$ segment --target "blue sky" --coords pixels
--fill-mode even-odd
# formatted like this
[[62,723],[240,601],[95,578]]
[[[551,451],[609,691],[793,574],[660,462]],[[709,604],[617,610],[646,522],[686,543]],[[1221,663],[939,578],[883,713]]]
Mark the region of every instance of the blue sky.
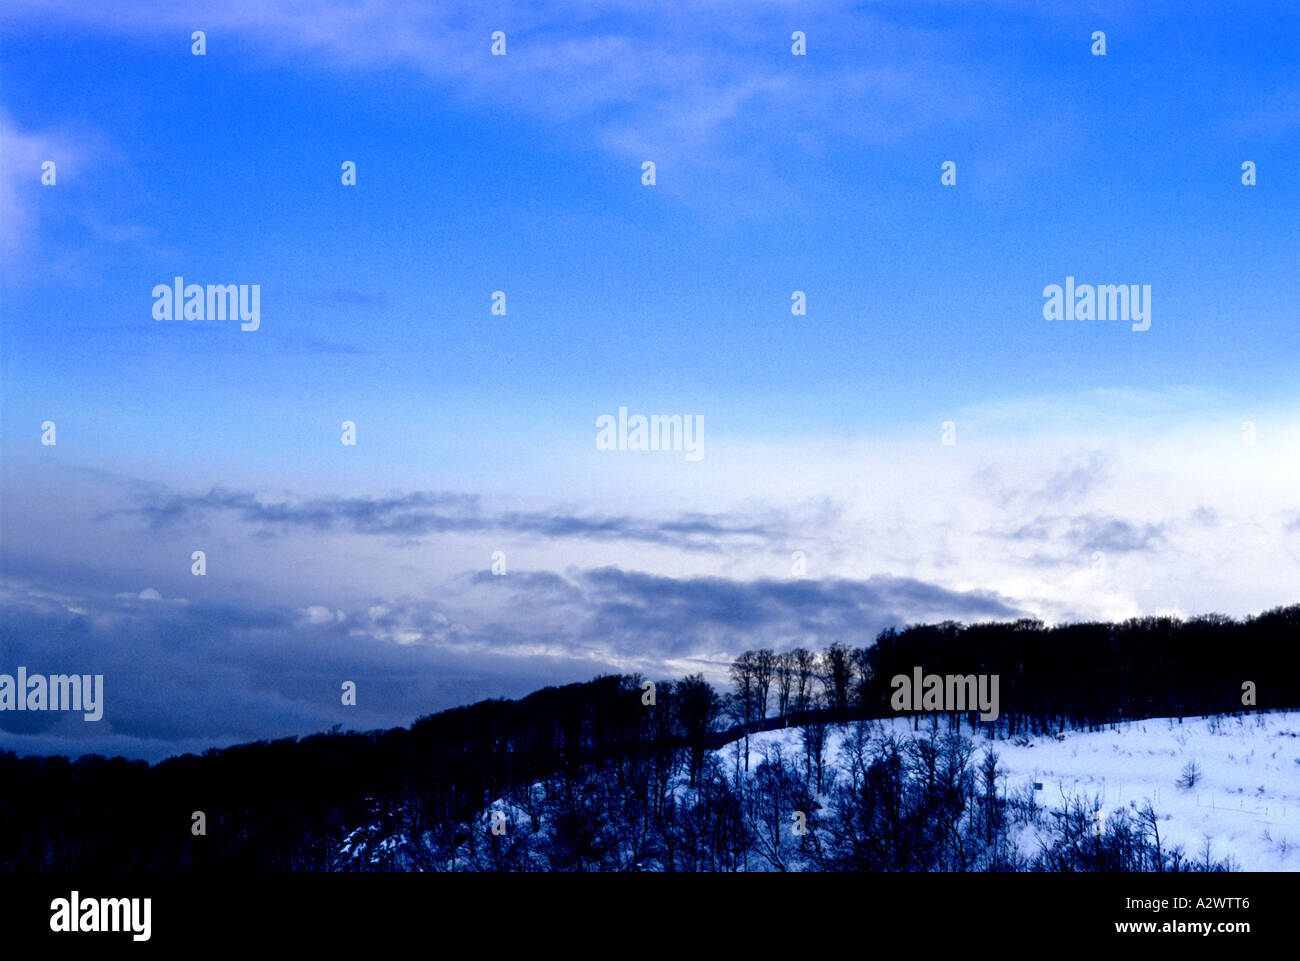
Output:
[[[268,625],[203,655],[240,692],[276,686],[247,651],[302,643],[301,670],[324,681],[353,663],[394,685],[357,724],[404,723],[425,710],[612,668],[670,672],[715,664],[752,643],[824,642],[900,620],[1026,612],[1049,619],[1214,609],[1240,613],[1294,600],[1297,535],[1297,265],[1300,16],[1292,4],[1079,4],[1062,11],[1031,3],[426,5],[372,0],[351,4],[29,3],[19,0],[0,14],[0,153],[4,572],[12,620],[60,635],[72,660],[103,654],[69,640],[82,628],[117,640],[183,628],[138,593],[149,589],[225,636],[245,617]],[[112,677],[102,747],[150,756],[186,744],[310,730],[334,716],[317,689],[280,689],[245,722],[215,703],[211,726],[183,733],[138,722],[150,692],[124,676],[115,716]],[[595,419],[618,409],[702,416],[707,455],[696,465],[670,454],[596,451]],[[151,289],[179,274],[194,283],[261,284],[261,325],[153,320]],[[1044,321],[1042,288],[1077,281],[1151,285],[1151,330],[1116,321]],[[778,589],[795,549],[813,556],[808,593]],[[204,579],[189,575],[189,550],[200,542],[221,559]],[[513,559],[502,583],[482,580],[494,549]],[[86,732],[63,730],[13,742],[37,750]],[[341,421],[358,423],[358,446],[339,444]],[[42,421],[58,423],[58,445],[39,445]],[[490,34],[507,32],[507,56],[490,57]],[[808,56],[790,55],[791,31],[807,33]],[[808,316],[790,315],[793,290],[807,292]],[[175,676],[158,699],[194,696]],[[507,292],[507,316],[490,315],[492,291]],[[206,30],[207,55],[191,55],[191,31]],[[640,184],[641,161],[657,162],[657,185]],[[57,161],[57,185],[40,184],[42,161]],[[957,163],[957,186],[940,185],[940,164]],[[342,161],[357,163],[357,186],[340,184]],[[1106,31],[1107,55],[1091,56],[1092,31]],[[956,423],[957,444],[940,445],[942,422]],[[1257,164],[1257,186],[1240,183],[1245,160]],[[813,603],[854,611],[842,625]],[[309,653],[325,629],[330,657]]]

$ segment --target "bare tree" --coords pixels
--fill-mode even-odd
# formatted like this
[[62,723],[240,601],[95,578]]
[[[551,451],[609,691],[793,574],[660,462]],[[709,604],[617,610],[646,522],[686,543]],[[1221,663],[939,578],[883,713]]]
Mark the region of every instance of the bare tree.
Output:
[[702,771],[707,737],[714,723],[720,708],[718,696],[712,687],[701,674],[687,676],[676,685],[676,702],[679,721],[689,749],[689,775],[691,788],[697,787]]
[[813,680],[815,676],[817,667],[817,659],[814,653],[803,647],[799,647],[790,652],[795,671],[794,680],[794,710],[800,712],[808,710],[813,693]]
[[[997,794],[997,781],[999,776],[998,755],[990,748],[986,753],[980,769],[982,792],[981,802],[983,817],[984,839],[987,845],[992,846],[999,833],[1003,818],[1002,807]],[[992,852],[995,866],[996,866],[996,852]]]
[[789,711],[795,668],[794,659],[791,652],[784,652],[777,655],[775,668],[778,705],[778,716],[782,718],[786,717]]
[[1148,798],[1145,805],[1138,814],[1140,828],[1149,839],[1154,848],[1153,865],[1157,872],[1164,872],[1164,863],[1159,830],[1159,818]]
[[871,695],[871,683],[874,678],[874,670],[870,647],[854,648],[851,658],[856,681],[851,686],[851,698],[855,704],[867,705]]
[[[805,759],[805,785],[811,785],[815,781],[817,794],[822,794],[824,790],[824,775],[826,736],[826,725],[815,720],[804,725],[801,730]],[[815,700],[810,706],[817,707]]]
[[731,665],[730,672],[735,689],[735,698],[734,705],[738,712],[743,725],[744,735],[745,770],[749,771],[749,733],[756,697],[756,653],[751,650],[741,654]]
[[756,717],[759,721],[766,717],[769,695],[776,667],[776,657],[771,649],[764,648],[753,652],[753,661]]

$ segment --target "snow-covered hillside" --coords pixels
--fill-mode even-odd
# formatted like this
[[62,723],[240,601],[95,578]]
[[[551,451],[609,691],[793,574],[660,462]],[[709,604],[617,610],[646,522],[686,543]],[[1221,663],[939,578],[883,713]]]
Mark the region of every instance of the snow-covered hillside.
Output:
[[[1095,731],[1066,731],[1061,735],[991,741],[966,727],[981,754],[990,745],[997,754],[1009,796],[1040,782],[1036,798],[1045,808],[1061,808],[1064,797],[1099,798],[1103,811],[1144,806],[1147,799],[1159,815],[1161,836],[1171,844],[1183,845],[1190,856],[1199,853],[1209,837],[1216,858],[1231,856],[1242,871],[1300,870],[1300,711],[1245,716],[1146,720],[1123,723]],[[794,728],[750,736],[751,764],[769,748],[777,745],[788,758],[801,752],[801,733]],[[919,732],[914,732],[910,718],[878,722],[903,737],[924,736],[931,721],[922,720]],[[835,770],[846,730],[828,733],[827,758]],[[1194,759],[1202,773],[1194,788],[1177,786],[1186,765]],[[735,744],[716,752],[725,763],[734,763]],[[1021,838],[1022,845],[1034,843],[1032,834]]]
[[[1192,863],[1224,864],[1243,871],[1300,871],[1300,711],[1248,715],[1144,720],[1101,728],[990,741],[982,730],[961,729],[973,749],[967,762],[978,772],[989,747],[997,754],[997,795],[1008,811],[1016,810],[1006,842],[1024,855],[1026,865],[1061,841],[1064,821],[1052,812],[1099,808],[1102,822],[1110,825],[1123,810],[1135,824],[1149,804],[1156,814],[1160,847],[1167,854],[1178,846]],[[647,811],[632,816],[620,803],[617,785],[596,777],[581,793],[584,802],[576,809],[552,803],[560,787],[539,783],[489,804],[468,822],[444,827],[441,840],[428,831],[418,840],[402,829],[402,811],[376,811],[371,823],[352,830],[333,858],[336,870],[555,870],[555,849],[574,846],[575,836],[595,870],[662,869],[664,850],[646,831]],[[937,724],[938,744],[949,730],[948,717],[925,717],[915,729],[910,718],[826,726],[822,792],[797,803],[829,813],[845,797],[838,789],[851,782],[854,738],[878,751],[885,741],[896,740],[905,751],[916,740],[928,741]],[[749,737],[749,770],[743,795],[761,787],[764,761],[799,773],[807,763],[802,728],[786,728]],[[816,870],[804,847],[779,825],[793,813],[781,802],[771,822],[762,811],[750,825],[785,870]],[[714,751],[709,766],[733,784],[743,765],[743,740]],[[680,772],[663,783],[665,794],[686,819],[695,795]],[[739,863],[722,870],[767,870],[772,860],[756,848]],[[493,824],[511,854],[503,859],[493,842]],[[1182,784],[1190,761],[1199,769],[1195,785]],[[969,803],[981,805],[978,783]],[[957,870],[980,870],[963,860]]]

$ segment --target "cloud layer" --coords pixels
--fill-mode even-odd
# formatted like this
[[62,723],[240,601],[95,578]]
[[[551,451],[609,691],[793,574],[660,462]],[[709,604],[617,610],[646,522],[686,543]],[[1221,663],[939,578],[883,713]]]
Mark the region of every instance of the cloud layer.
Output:
[[[639,670],[653,677],[672,677],[689,668],[721,681],[728,654],[753,645],[789,646],[843,640],[865,643],[878,629],[908,616],[967,619],[1013,616],[1018,612],[1002,598],[954,592],[907,579],[739,582],[721,578],[670,578],[608,568],[564,574],[478,575],[474,590],[493,595],[492,618],[451,610],[430,599],[378,599],[366,607],[344,610],[321,604],[300,608],[236,606],[165,597],[153,587],[114,596],[57,594],[13,585],[0,593],[0,617],[6,626],[0,648],[0,672],[104,674],[105,719],[92,724],[62,713],[0,713],[0,745],[20,752],[115,753],[151,759],[217,744],[306,734],[338,724],[361,730],[409,723],[422,714],[491,696],[520,695],[541,686],[610,671]],[[339,691],[346,680],[357,684],[357,706],[343,707]]]

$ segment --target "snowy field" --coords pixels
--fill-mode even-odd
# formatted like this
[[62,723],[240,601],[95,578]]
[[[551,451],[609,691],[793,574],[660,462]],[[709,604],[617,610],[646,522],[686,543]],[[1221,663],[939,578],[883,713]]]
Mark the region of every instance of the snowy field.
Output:
[[[1196,859],[1209,837],[1215,859],[1231,855],[1240,871],[1300,871],[1300,711],[1240,716],[1131,721],[1096,731],[1067,731],[1059,737],[1047,735],[1030,738],[1026,744],[1000,739],[994,742],[974,731],[975,766],[991,742],[1006,780],[1005,792],[1011,796],[1037,781],[1043,785],[1036,798],[1046,808],[1062,809],[1065,797],[1099,798],[1105,814],[1118,808],[1143,808],[1148,798],[1159,816],[1162,846],[1182,845],[1187,856]],[[761,757],[765,746],[779,746],[787,759],[803,756],[798,728],[756,734],[750,738],[751,766]],[[842,768],[837,759],[843,733],[828,732],[826,758],[831,771]],[[1192,789],[1177,786],[1185,766],[1193,759],[1201,767],[1201,780]],[[910,718],[879,722],[904,737],[914,737]],[[734,743],[716,752],[723,764],[734,764]],[[1031,847],[1036,843],[1032,834],[1020,842]],[[925,720],[918,735],[926,735]]]

